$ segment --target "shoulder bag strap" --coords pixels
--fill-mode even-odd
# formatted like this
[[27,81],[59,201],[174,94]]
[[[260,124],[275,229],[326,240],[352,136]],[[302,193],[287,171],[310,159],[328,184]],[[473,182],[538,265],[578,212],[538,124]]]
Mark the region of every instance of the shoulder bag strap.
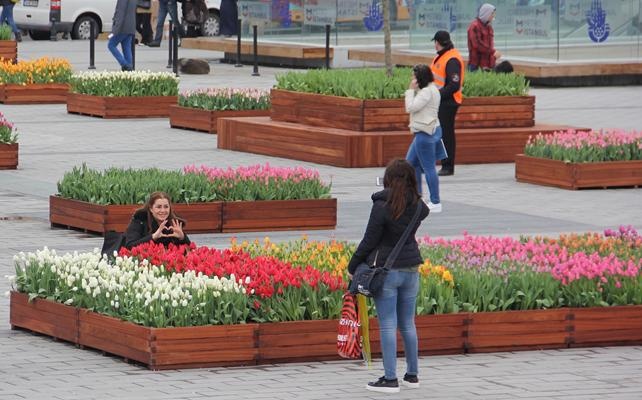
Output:
[[410,222],[407,226],[405,230],[393,249],[386,261],[383,267],[385,269],[389,269],[396,260],[399,254],[411,231],[415,225],[419,218],[422,209],[421,204],[420,198],[417,202],[417,208]]

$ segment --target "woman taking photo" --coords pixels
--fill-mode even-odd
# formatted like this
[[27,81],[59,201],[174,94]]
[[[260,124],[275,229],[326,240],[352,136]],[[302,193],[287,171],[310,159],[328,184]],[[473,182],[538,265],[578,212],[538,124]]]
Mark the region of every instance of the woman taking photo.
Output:
[[174,214],[169,196],[163,192],[154,192],[150,196],[146,204],[135,212],[125,234],[125,247],[129,249],[137,245],[151,241],[157,243],[161,243],[166,247],[171,243],[177,245],[191,243],[188,237],[183,231],[183,227],[185,222]]
[[418,388],[418,343],[415,323],[416,301],[419,285],[418,267],[423,261],[420,254],[415,234],[421,222],[430,212],[425,203],[420,200],[414,168],[404,159],[394,159],[387,166],[384,176],[384,190],[372,195],[373,204],[365,233],[349,263],[348,270],[351,279],[360,264],[383,266],[416,213],[417,207],[421,208],[419,216],[402,246],[401,251],[386,275],[381,292],[373,296],[378,317],[385,375],[373,382],[367,383],[367,389],[379,392],[392,393],[400,391],[396,373],[397,351],[396,331],[398,327],[403,339],[406,359],[406,373],[401,383],[412,388]]
[[408,89],[405,93],[405,108],[409,115],[410,122],[409,127],[414,136],[413,141],[408,150],[406,158],[415,169],[418,191],[422,194],[421,176],[423,172],[429,189],[430,201],[427,205],[434,214],[442,211],[439,190],[439,180],[435,165],[437,160],[441,160],[447,157],[442,141],[442,132],[438,117],[438,113],[440,102],[440,95],[439,90],[433,82],[433,75],[429,67],[424,64],[413,66],[413,75]]

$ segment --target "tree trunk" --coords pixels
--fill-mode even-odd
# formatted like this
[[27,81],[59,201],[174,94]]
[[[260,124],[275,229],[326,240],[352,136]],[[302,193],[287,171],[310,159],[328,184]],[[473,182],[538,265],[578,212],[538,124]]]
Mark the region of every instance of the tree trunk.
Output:
[[392,76],[393,72],[392,58],[391,49],[391,34],[390,23],[391,25],[390,16],[390,0],[383,0],[383,11],[384,27],[383,25],[384,33],[384,58],[386,70],[388,76]]

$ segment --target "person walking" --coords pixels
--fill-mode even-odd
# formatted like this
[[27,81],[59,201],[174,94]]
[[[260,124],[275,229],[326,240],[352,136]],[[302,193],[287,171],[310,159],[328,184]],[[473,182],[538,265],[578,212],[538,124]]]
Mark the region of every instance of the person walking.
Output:
[[488,3],[483,3],[478,10],[478,15],[471,23],[468,28],[467,33],[468,49],[469,53],[468,68],[469,71],[476,71],[477,69],[490,70],[494,68],[496,64],[496,60],[501,57],[501,53],[494,48],[494,31],[491,24],[495,17],[496,13],[496,7]]
[[[136,14],[137,0],[118,0],[116,4],[113,20],[112,31],[109,38],[108,45],[109,50],[119,63],[122,71],[133,71],[132,45],[136,31]],[[117,49],[118,45],[121,45],[122,53]]]
[[154,40],[147,45],[150,47],[160,47],[163,35],[165,21],[168,13],[170,16],[173,23],[178,26],[179,36],[181,37],[186,36],[178,16],[177,5],[177,0],[159,0],[159,9]]
[[0,0],[0,6],[2,6],[2,11],[0,15],[0,24],[5,23],[10,26],[13,32],[16,42],[22,42],[22,36],[20,31],[17,27],[15,23],[13,15],[13,11],[15,4],[19,2],[19,0]]
[[237,0],[222,0],[220,7],[220,34],[226,37],[230,37],[237,34],[238,15]]
[[442,132],[438,117],[440,98],[439,90],[434,83],[433,75],[429,67],[423,63],[413,67],[413,75],[408,89],[405,93],[405,108],[409,115],[410,122],[409,127],[414,136],[413,141],[408,150],[406,158],[415,169],[417,182],[418,192],[423,194],[421,181],[423,172],[429,189],[430,200],[428,206],[431,212],[438,213],[442,211],[439,192],[439,178],[435,167],[436,161],[446,158],[445,150],[441,140]]
[[141,43],[146,45],[153,41],[153,33],[151,25],[151,0],[137,0],[136,19],[136,30],[141,36]]
[[420,200],[414,168],[405,159],[393,159],[386,168],[383,181],[384,189],[372,195],[373,205],[364,235],[348,265],[348,273],[350,280],[361,263],[383,266],[412,220],[419,206],[420,213],[398,255],[385,278],[381,292],[373,296],[378,317],[385,374],[376,381],[370,382],[365,386],[368,390],[387,393],[399,392],[399,384],[396,373],[397,355],[397,346],[396,333],[398,328],[403,340],[406,363],[406,372],[402,381],[405,386],[412,388],[419,388],[418,371],[418,341],[415,323],[416,301],[419,285],[419,276],[418,267],[423,262],[415,236],[417,229],[430,212],[426,204]]
[[455,128],[455,120],[458,109],[463,100],[462,90],[464,82],[464,63],[460,53],[456,50],[448,32],[441,30],[436,32],[433,38],[437,55],[433,60],[431,68],[436,85],[439,89],[441,100],[438,113],[438,118],[441,126],[447,158],[442,161],[439,176],[453,175],[455,170],[456,143]]

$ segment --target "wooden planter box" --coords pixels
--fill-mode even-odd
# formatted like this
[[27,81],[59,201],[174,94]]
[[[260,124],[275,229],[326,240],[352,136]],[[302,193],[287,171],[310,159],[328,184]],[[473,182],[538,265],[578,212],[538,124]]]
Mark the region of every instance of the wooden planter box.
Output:
[[37,298],[29,303],[27,294],[11,291],[10,296],[10,322],[12,329],[18,328],[23,328],[35,332],[50,336],[54,338],[74,343],[78,342],[78,316],[79,312],[77,308],[46,300]]
[[337,199],[320,199],[318,200],[289,200],[224,202],[222,213],[222,232],[267,231],[313,229],[335,229],[337,219]]
[[[27,294],[11,292],[10,321],[12,328],[23,328],[103,351],[143,363],[151,369],[191,368],[217,366],[247,365],[265,363],[339,359],[336,349],[337,320],[303,321],[275,323],[175,328],[148,328],[107,316],[38,298],[29,304]],[[630,345],[642,343],[642,306],[516,311],[418,316],[416,320],[420,354],[457,354],[467,352],[505,351],[583,346]],[[370,332],[372,355],[381,354],[377,320],[370,319]],[[398,351],[403,351],[403,341],[398,337]]]
[[7,169],[16,169],[18,164],[19,147],[19,143],[12,144],[0,144],[0,170]]
[[574,318],[573,323],[573,330],[571,334],[570,343],[570,347],[591,346],[634,345],[642,344],[642,306],[619,306],[615,307],[572,308]]
[[20,85],[10,84],[0,85],[0,102],[7,104],[61,104],[66,103],[69,86],[68,84],[52,83],[50,84],[40,84]]
[[217,111],[213,111],[194,108],[184,107],[177,105],[173,105],[169,107],[170,126],[173,128],[181,128],[195,130],[210,133],[217,133],[217,122],[219,118],[236,117],[269,116],[271,110],[265,110]]
[[67,112],[105,118],[134,118],[157,117],[165,117],[169,116],[169,106],[177,104],[177,96],[156,96],[124,97],[107,97],[73,93],[69,93],[67,99]]
[[642,186],[642,160],[587,163],[567,163],[560,161],[531,157],[520,154],[515,158],[515,177],[518,182],[522,182],[559,187],[567,189],[596,188],[601,188],[635,186]]
[[[404,99],[371,100],[362,100],[353,98],[306,93],[276,89],[271,89],[271,118],[276,121],[291,122],[319,127],[327,127],[358,131],[387,131],[408,130],[409,119],[404,107]],[[534,114],[535,96],[498,96],[496,97],[478,97],[466,98],[458,111],[456,119],[456,128],[485,128],[530,127],[534,125]]]
[[[57,196],[50,196],[50,223],[54,226],[64,226],[102,234],[111,230],[123,233],[127,228],[135,210],[141,207],[141,205],[102,205],[64,198]],[[187,204],[177,203],[173,205],[176,214],[187,221],[185,228],[186,233],[208,233],[221,231],[221,222],[222,202],[210,202],[208,203],[197,203]]]
[[[184,230],[188,233],[203,233],[315,229],[333,229],[336,225],[336,199],[317,200],[222,202],[194,203],[190,204],[175,203],[174,208],[176,214],[188,221]],[[132,213],[142,205],[101,205],[54,196],[50,196],[50,222],[52,226],[63,226],[102,234],[111,230],[123,233],[129,224]]]
[[[149,328],[82,309],[79,314],[79,345],[100,350],[142,363],[154,370],[167,369],[190,368],[255,364],[257,350],[255,348],[255,336],[256,324],[180,328]],[[234,340],[230,341],[231,336]]]
[[570,327],[569,309],[554,309],[550,310],[536,310],[470,313],[466,343],[466,352],[491,352],[539,349],[562,348],[567,346]]
[[17,42],[14,40],[0,40],[0,59],[16,61],[17,57]]

